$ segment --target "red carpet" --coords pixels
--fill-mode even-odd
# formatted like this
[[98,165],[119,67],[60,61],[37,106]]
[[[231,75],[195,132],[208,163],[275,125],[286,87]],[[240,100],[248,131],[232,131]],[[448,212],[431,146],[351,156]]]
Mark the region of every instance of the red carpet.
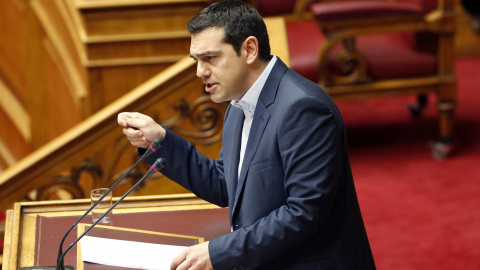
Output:
[[442,161],[433,161],[428,145],[429,141],[437,139],[437,124],[434,95],[431,99],[423,118],[419,120],[412,120],[404,104],[416,101],[410,97],[393,98],[360,102],[343,102],[338,104],[345,121],[349,138],[352,168],[358,195],[367,231],[378,269],[433,269],[437,270],[466,269],[480,269],[480,78],[477,73],[480,69],[480,59],[457,60],[456,71],[458,76],[459,98],[456,116],[456,147],[451,157]]
[[[458,60],[456,68],[459,84],[459,99],[456,117],[456,149],[453,155],[444,161],[434,161],[427,146],[429,141],[437,138],[437,126],[435,100],[431,100],[422,120],[412,120],[404,104],[415,101],[411,97],[374,100],[359,102],[338,103],[347,127],[350,144],[351,161],[358,195],[371,245],[378,269],[383,270],[404,270],[417,269],[425,270],[480,269],[480,91],[480,79],[477,73],[480,69],[480,58],[474,59]],[[0,222],[3,217],[0,212]]]

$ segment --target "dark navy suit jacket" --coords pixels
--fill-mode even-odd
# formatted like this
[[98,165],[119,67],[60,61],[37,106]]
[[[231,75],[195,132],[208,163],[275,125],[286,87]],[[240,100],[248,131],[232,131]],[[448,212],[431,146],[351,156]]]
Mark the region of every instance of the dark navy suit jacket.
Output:
[[233,232],[210,240],[209,251],[214,269],[375,269],[374,263],[356,195],[349,161],[345,130],[342,118],[334,102],[322,88],[294,72],[278,59],[262,90],[257,104],[241,171],[238,178],[240,142],[244,116],[241,109],[231,106],[227,109],[224,121],[223,144],[219,159],[215,160],[204,157],[188,142],[168,130],[162,147],[148,162],[164,156],[166,164],[161,173],[190,190],[200,198],[223,207],[229,206],[230,220]]

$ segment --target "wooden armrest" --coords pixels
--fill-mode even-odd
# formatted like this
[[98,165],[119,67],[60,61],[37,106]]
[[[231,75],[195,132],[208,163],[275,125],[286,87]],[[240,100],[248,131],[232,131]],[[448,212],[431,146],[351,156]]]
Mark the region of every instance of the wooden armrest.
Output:
[[411,3],[397,2],[362,1],[353,1],[349,2],[322,2],[311,4],[310,9],[316,21],[321,27],[332,28],[344,28],[348,27],[359,28],[374,26],[394,24],[405,23],[417,23],[423,21],[425,14],[420,6]]
[[323,32],[327,34],[333,31],[342,29],[344,30],[348,29],[353,31],[357,30],[364,33],[377,33],[388,32],[391,28],[391,32],[406,31],[431,31],[438,32],[440,28],[440,22],[446,13],[435,10],[429,13],[425,13],[420,5],[402,2],[357,1],[349,1],[345,2],[319,2],[311,4],[310,10],[313,15],[316,22],[321,27]]
[[350,2],[337,2],[315,3],[310,6],[310,9],[315,18],[318,22],[325,23],[335,21],[344,20],[363,19],[399,16],[424,15],[422,8],[418,5],[410,3],[398,2],[361,1],[354,1]]

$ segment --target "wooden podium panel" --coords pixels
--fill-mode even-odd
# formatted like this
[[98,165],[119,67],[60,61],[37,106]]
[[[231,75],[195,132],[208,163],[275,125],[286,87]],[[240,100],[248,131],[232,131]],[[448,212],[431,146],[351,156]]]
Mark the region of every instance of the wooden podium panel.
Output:
[[[3,270],[16,270],[20,267],[44,265],[55,265],[60,240],[68,229],[77,221],[90,206],[90,199],[81,200],[16,203],[14,209],[7,212],[4,259]],[[192,194],[183,194],[179,195],[149,196],[130,197],[121,202],[113,211],[113,226],[118,227],[159,232],[171,234],[202,237],[207,241],[213,238],[230,232],[230,228],[228,216],[228,209],[223,209],[208,203],[196,197]],[[65,265],[76,264],[77,247],[73,247],[65,257]],[[77,233],[76,229],[69,234],[64,244],[63,251],[75,240]],[[86,216],[82,223],[91,223],[91,216]],[[187,239],[184,245],[192,245],[191,240]],[[123,240],[127,240],[129,236],[125,234]],[[136,241],[144,242],[142,238]],[[95,228],[90,232],[94,232]]]

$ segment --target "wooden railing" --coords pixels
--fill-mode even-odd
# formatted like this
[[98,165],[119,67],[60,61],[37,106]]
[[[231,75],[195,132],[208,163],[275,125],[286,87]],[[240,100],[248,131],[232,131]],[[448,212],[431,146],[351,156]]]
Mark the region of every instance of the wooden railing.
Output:
[[[0,209],[5,209],[16,201],[82,198],[93,187],[108,187],[114,182],[137,160],[136,149],[128,144],[116,122],[117,114],[122,111],[138,111],[154,117],[159,122],[193,143],[207,156],[214,158],[219,154],[223,115],[227,104],[214,104],[203,90],[201,79],[196,78],[194,62],[179,51],[168,62],[157,63],[167,59],[163,56],[145,55],[146,51],[159,47],[158,40],[167,39],[167,33],[162,34],[154,22],[142,23],[138,11],[153,7],[149,4],[159,5],[163,8],[180,8],[175,20],[181,22],[184,29],[190,13],[197,12],[207,0],[147,1],[68,1],[64,0],[46,1],[25,0],[29,28],[34,35],[32,43],[28,45],[31,49],[30,68],[39,72],[29,75],[28,92],[34,92],[34,105],[27,106],[30,118],[33,150],[23,158],[10,162],[9,167],[0,173]],[[284,20],[280,18],[266,19],[272,45],[272,52],[289,64],[289,59]],[[153,178],[138,190],[137,195],[163,194],[187,192],[182,188],[170,181],[157,181]],[[144,165],[138,167],[116,190],[120,195],[149,168]],[[135,13],[127,15],[137,19],[135,27],[121,30],[121,35],[113,34],[125,18],[129,6]],[[87,95],[80,101],[74,97],[83,91],[70,91],[79,85],[73,82],[85,80]],[[182,31],[171,26],[170,38],[181,37],[179,43],[187,42]],[[132,53],[138,55],[129,57],[120,55],[128,52],[121,43],[130,43]],[[143,30],[145,34],[131,34],[133,28]],[[61,62],[52,67],[44,62],[54,63],[54,59]],[[100,18],[107,21],[104,26],[99,23]],[[71,69],[73,80],[65,69]],[[57,88],[68,84],[71,88]],[[62,82],[63,75],[70,78]],[[157,5],[155,12],[162,13]],[[107,47],[112,50],[109,55]],[[65,73],[54,73],[60,70]]]
[[[204,94],[201,81],[195,77],[196,70],[194,63],[190,58],[186,57],[90,117],[9,168],[0,175],[0,209],[7,207],[13,202],[23,199],[33,190],[37,190],[37,199],[47,199],[55,197],[72,198],[85,197],[85,192],[96,186],[107,186],[116,180],[116,176],[127,168],[136,155],[134,148],[129,145],[116,121],[117,114],[123,111],[138,111],[154,116],[157,120],[196,144],[199,149],[206,151],[212,147],[219,147],[220,143],[222,121],[226,104],[213,104],[209,97]],[[133,181],[143,172],[139,169],[129,177]]]
[[0,120],[3,127],[0,131],[0,171],[11,165],[103,108],[109,104],[188,54],[190,41],[186,27],[187,21],[206,5],[207,0],[150,0],[146,1],[130,0],[107,1],[61,0],[42,1],[34,0],[0,1],[0,25],[2,25],[0,52]]
[[[86,193],[95,186],[109,187],[137,160],[136,149],[128,144],[116,122],[117,113],[124,111],[138,111],[154,117],[159,122],[196,145],[198,149],[206,155],[213,158],[217,157],[221,146],[222,121],[226,104],[214,104],[204,91],[201,79],[196,78],[195,62],[185,55],[182,59],[138,86],[104,108],[55,138],[0,174],[0,209],[7,207],[15,201],[26,199],[32,200],[65,199],[86,197]],[[280,18],[271,18],[266,21],[271,36],[272,52],[289,64],[289,59],[284,20]],[[138,195],[187,192],[187,191],[170,181],[158,181],[152,180],[139,189]],[[148,168],[140,166],[115,190],[120,194],[142,175]]]

